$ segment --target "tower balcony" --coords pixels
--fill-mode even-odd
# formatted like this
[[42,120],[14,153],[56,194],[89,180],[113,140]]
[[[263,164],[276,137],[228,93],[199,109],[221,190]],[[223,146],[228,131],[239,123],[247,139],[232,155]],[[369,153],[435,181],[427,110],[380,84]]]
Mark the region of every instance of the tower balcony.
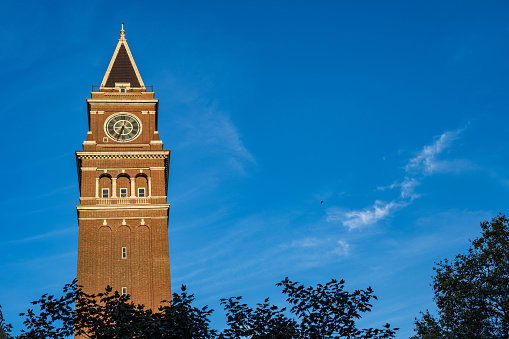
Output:
[[98,85],[92,85],[92,91],[90,92],[104,92],[121,93],[126,94],[124,93],[135,92],[153,92],[153,85],[141,87],[130,87],[130,86],[129,82],[125,84],[121,83],[117,85],[119,86],[111,87],[102,87]]
[[77,207],[80,208],[97,207],[102,209],[107,208],[105,209],[112,208],[111,209],[136,207],[137,206],[141,208],[148,208],[152,206],[166,205],[167,196],[152,196],[150,197],[115,197],[111,198],[83,197],[80,198],[80,205]]
[[146,204],[150,204],[151,202],[151,198],[149,197],[140,198],[138,197],[132,198],[125,197],[121,198],[101,198],[97,199],[97,204],[100,205],[129,205]]

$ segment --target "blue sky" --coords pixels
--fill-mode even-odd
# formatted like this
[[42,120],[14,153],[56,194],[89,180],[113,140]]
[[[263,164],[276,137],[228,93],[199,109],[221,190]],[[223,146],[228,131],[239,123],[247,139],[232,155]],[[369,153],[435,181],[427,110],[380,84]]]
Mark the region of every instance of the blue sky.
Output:
[[30,307],[29,302],[48,292],[56,293],[76,276],[78,230],[75,207],[79,202],[74,150],[80,150],[87,131],[86,101],[92,86],[100,84],[116,45],[121,22],[125,23],[126,37],[145,84],[153,86],[159,102],[159,131],[166,149],[172,149],[168,201],[171,205],[169,232],[172,285],[175,292],[183,283],[197,296],[196,304],[214,307],[213,327],[225,326],[219,298],[241,295],[253,306],[267,297],[281,305],[285,300],[275,284],[286,276],[306,284],[324,283],[332,278],[344,278],[350,290],[372,286],[379,299],[360,325],[379,326],[388,322],[401,329],[396,338],[409,338],[418,311],[433,310],[431,280],[433,263],[464,251],[479,232],[479,223],[507,210],[509,187],[508,137],[509,5],[503,1],[229,1],[133,2],[7,1],[0,3],[0,78],[2,167],[3,189],[0,234],[0,301],[5,317],[19,329],[22,319],[16,315]]

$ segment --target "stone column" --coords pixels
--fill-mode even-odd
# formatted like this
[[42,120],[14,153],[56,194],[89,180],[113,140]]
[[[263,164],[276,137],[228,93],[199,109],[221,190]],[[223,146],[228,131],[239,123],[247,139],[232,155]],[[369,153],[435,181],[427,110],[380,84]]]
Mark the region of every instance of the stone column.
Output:
[[111,198],[115,198],[117,197],[116,190],[116,186],[117,178],[112,178],[112,189]]
[[147,189],[148,191],[146,195],[147,197],[151,197],[152,190],[151,187],[151,177],[148,177]]
[[99,184],[100,178],[96,178],[96,182],[95,197],[97,198],[101,197],[99,195]]
[[136,197],[135,190],[135,184],[136,178],[131,177],[130,180],[130,182],[131,198],[135,198]]

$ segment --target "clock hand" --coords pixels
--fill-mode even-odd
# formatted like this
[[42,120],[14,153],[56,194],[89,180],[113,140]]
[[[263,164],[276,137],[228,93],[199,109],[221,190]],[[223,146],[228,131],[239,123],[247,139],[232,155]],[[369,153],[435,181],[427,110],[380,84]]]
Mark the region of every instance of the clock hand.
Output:
[[118,137],[117,140],[122,136],[122,132],[123,132],[125,126],[123,125],[120,132]]

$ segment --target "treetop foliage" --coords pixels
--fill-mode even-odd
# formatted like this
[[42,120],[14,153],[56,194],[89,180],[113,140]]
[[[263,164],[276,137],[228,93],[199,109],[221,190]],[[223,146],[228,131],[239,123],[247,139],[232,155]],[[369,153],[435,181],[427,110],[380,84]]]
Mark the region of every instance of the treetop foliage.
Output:
[[459,254],[451,261],[446,259],[436,264],[435,270],[436,274],[433,280],[434,299],[439,313],[436,318],[428,311],[422,314],[420,319],[416,319],[414,339],[423,338],[509,338],[509,220],[503,215],[499,215],[490,221],[481,222],[481,236],[473,241],[466,254]]
[[64,287],[64,294],[60,297],[46,294],[31,304],[39,306],[39,312],[29,309],[25,315],[24,329],[17,339],[65,338],[74,334],[90,339],[175,338],[209,338],[238,339],[242,338],[263,339],[288,339],[363,338],[393,338],[397,329],[387,324],[381,328],[357,329],[355,322],[363,312],[371,311],[371,299],[376,299],[371,288],[349,292],[344,290],[344,281],[332,280],[324,285],[306,287],[286,278],[277,284],[287,296],[287,302],[291,305],[290,309],[277,307],[267,298],[254,309],[241,302],[242,297],[234,297],[220,300],[227,314],[227,327],[221,332],[210,328],[210,316],[213,310],[206,307],[198,308],[193,306],[194,295],[188,294],[183,284],[180,293],[174,293],[171,302],[165,302],[156,312],[131,302],[129,295],[123,296],[109,287],[102,293],[91,295],[85,293],[75,280]]
[[1,310],[1,304],[0,306],[0,339],[5,339],[9,338],[9,334],[7,333],[10,333],[11,326],[10,324],[6,324]]

